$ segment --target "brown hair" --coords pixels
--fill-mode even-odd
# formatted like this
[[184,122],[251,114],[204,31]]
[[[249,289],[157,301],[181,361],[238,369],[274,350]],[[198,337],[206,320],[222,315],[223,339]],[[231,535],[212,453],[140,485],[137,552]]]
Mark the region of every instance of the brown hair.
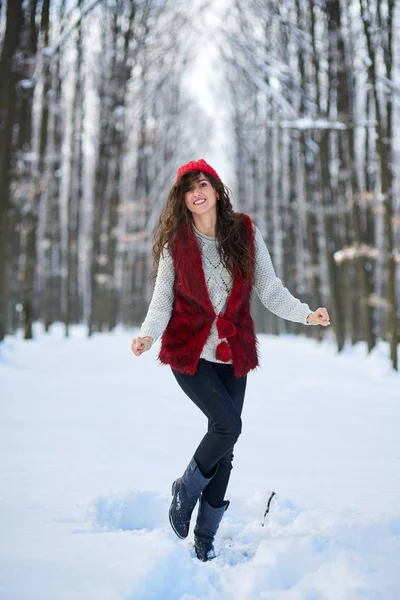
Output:
[[[238,268],[239,274],[243,280],[254,281],[254,270],[252,266],[251,253],[245,227],[239,214],[233,211],[228,188],[219,180],[208,174],[203,174],[208,180],[216,191],[219,197],[217,201],[217,212],[216,235],[217,244],[224,265],[233,278],[235,264]],[[173,243],[178,230],[178,226],[183,222],[193,223],[192,214],[186,206],[184,200],[186,192],[190,190],[194,182],[199,180],[201,174],[195,170],[183,175],[170,189],[165,207],[161,213],[154,236],[153,253],[154,268],[151,274],[151,280],[156,277],[158,269],[160,255],[164,248],[169,248]]]

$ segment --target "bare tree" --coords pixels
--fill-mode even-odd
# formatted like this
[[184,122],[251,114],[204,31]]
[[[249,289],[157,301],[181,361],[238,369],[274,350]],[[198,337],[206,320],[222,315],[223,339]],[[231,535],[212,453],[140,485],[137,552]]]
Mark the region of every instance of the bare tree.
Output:
[[7,265],[8,250],[7,246],[10,203],[10,189],[12,154],[13,132],[16,114],[17,87],[20,76],[16,56],[20,46],[23,21],[23,4],[22,0],[7,3],[5,31],[0,60],[0,340],[2,340],[7,332],[8,327],[10,307],[7,301],[9,286],[9,276]]
[[[394,250],[393,222],[394,218],[393,205],[393,175],[391,167],[392,161],[392,94],[390,88],[385,95],[379,93],[379,77],[377,61],[377,51],[372,35],[374,8],[369,0],[360,0],[360,8],[363,24],[368,56],[368,74],[369,80],[372,85],[375,108],[376,130],[377,137],[376,142],[380,165],[381,187],[382,192],[385,218],[385,230],[388,280],[387,289],[388,311],[388,327],[390,339],[391,358],[394,369],[398,369],[397,347],[398,343],[398,323],[396,291],[396,258]],[[387,15],[385,20],[383,16],[381,3],[377,2],[375,8],[375,18],[381,33],[381,49],[383,53],[383,74],[390,87],[392,80],[393,57],[394,7],[394,0],[387,0],[386,5]]]
[[[110,7],[109,12],[111,31],[112,54],[107,74],[103,72],[102,81],[99,93],[100,97],[100,120],[101,126],[99,142],[99,152],[97,161],[94,198],[97,205],[94,207],[91,267],[91,308],[89,320],[89,335],[95,330],[102,331],[103,323],[112,328],[116,320],[115,305],[116,301],[114,271],[115,265],[116,231],[120,199],[123,152],[125,141],[125,121],[126,99],[133,62],[132,45],[135,21],[138,17],[138,7],[136,3],[120,0],[114,7]],[[148,18],[148,12],[145,7],[145,18]],[[107,35],[106,29],[102,35]]]
[[[1,226],[0,254],[1,338],[10,327],[19,325],[17,315],[23,314],[26,338],[31,338],[33,318],[43,319],[46,331],[55,320],[65,321],[67,336],[70,325],[88,319],[90,331],[113,328],[119,319],[132,323],[140,319],[150,292],[148,278],[151,268],[151,238],[168,184],[180,160],[186,160],[194,148],[184,121],[200,116],[194,103],[182,94],[182,75],[190,53],[190,44],[184,30],[191,18],[191,10],[180,2],[141,0],[123,0],[104,2],[97,0],[79,0],[69,12],[67,0],[60,0],[50,13],[51,0],[30,0],[0,5],[2,39],[0,70],[0,162]],[[13,275],[7,290],[6,253]],[[96,45],[101,42],[101,61],[95,61]],[[93,83],[98,65],[100,86],[94,88]],[[204,117],[197,133],[208,126]],[[85,43],[90,28],[91,43]]]
[[[84,158],[83,149],[84,127],[84,92],[83,69],[84,59],[82,21],[79,21],[76,30],[76,66],[74,72],[73,94],[71,105],[71,110],[69,174],[67,206],[66,255],[66,272],[65,317],[66,335],[69,336],[69,327],[71,323],[79,323],[83,315],[82,304],[80,300],[79,279],[79,238],[83,193],[83,170]],[[82,12],[83,0],[78,0],[77,9]]]
[[[41,312],[46,332],[54,321],[62,319],[61,306],[61,232],[60,209],[60,192],[63,132],[61,111],[62,95],[61,54],[56,52],[55,56],[47,51],[50,46],[49,36],[45,37],[43,59],[43,88],[42,97],[39,102],[41,108],[39,142],[39,155],[36,194],[36,201],[40,206],[40,211],[42,251],[39,274]],[[56,23],[60,26],[60,37],[65,26],[65,8],[66,0],[62,0],[58,7]]]
[[[292,0],[284,3],[248,0],[235,3],[231,11],[232,19],[227,18],[221,52],[232,80],[232,124],[235,134],[238,159],[237,166],[239,195],[246,208],[257,187],[259,202],[265,201],[265,221],[259,217],[261,211],[255,206],[251,207],[265,235],[278,271],[290,288],[304,294],[311,305],[328,304],[339,351],[348,339],[352,343],[364,340],[369,351],[374,347],[379,323],[381,336],[390,335],[392,364],[396,369],[395,349],[397,345],[396,250],[394,226],[397,221],[393,206],[392,98],[393,94],[393,1],[357,0]],[[381,288],[387,289],[388,328],[382,328],[382,319],[376,320],[386,302],[382,297]],[[385,222],[383,230],[379,197],[379,184],[382,190]],[[368,71],[369,87],[365,87],[363,74]],[[264,140],[264,155],[259,149],[259,140]],[[382,251],[389,257],[385,264],[381,261]],[[379,159],[378,172],[375,165],[377,155]]]

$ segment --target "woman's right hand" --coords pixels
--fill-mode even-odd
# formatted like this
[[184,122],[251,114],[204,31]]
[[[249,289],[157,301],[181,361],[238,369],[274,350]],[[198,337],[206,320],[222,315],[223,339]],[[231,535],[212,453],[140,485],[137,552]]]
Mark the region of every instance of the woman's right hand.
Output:
[[132,347],[132,352],[137,356],[139,356],[144,352],[148,351],[151,347],[153,343],[153,338],[149,336],[145,336],[147,337],[138,337],[133,339],[131,349]]

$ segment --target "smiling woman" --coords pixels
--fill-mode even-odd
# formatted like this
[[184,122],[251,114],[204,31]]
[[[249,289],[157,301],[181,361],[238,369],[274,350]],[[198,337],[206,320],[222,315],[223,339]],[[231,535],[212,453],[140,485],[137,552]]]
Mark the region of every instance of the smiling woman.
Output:
[[216,222],[217,218],[216,207],[216,203],[220,199],[214,187],[212,186],[210,181],[204,173],[200,173],[192,183],[190,189],[185,194],[185,205],[192,214],[194,223],[199,231],[212,237],[216,236]]
[[175,239],[184,222],[190,229],[193,225],[201,234],[214,238],[221,254],[221,259],[233,278],[235,265],[244,279],[252,273],[250,248],[243,236],[243,223],[240,214],[233,211],[228,189],[223,183],[217,173],[203,158],[197,161],[192,161],[182,166],[178,170],[176,180],[169,193],[166,205],[161,214],[155,237],[153,249],[154,267],[152,277],[158,273],[159,262],[173,245]]
[[208,430],[196,450],[183,475],[172,484],[172,500],[169,516],[172,529],[182,539],[187,537],[192,513],[199,499],[199,508],[194,533],[196,555],[201,560],[206,561],[214,557],[213,541],[223,515],[229,504],[225,497],[232,467],[233,448],[241,432],[241,418],[248,373],[258,366],[257,342],[250,310],[250,297],[254,287],[266,308],[283,318],[305,324],[329,325],[329,317],[325,307],[313,312],[290,293],[276,276],[268,250],[258,229],[247,215],[233,211],[229,193],[216,172],[203,158],[186,164],[178,169],[176,180],[169,193],[166,205],[160,216],[153,247],[155,270],[157,278],[150,306],[139,337],[132,341],[132,351],[137,356],[150,349],[154,341],[162,335],[159,361],[170,366],[178,385],[208,419]]

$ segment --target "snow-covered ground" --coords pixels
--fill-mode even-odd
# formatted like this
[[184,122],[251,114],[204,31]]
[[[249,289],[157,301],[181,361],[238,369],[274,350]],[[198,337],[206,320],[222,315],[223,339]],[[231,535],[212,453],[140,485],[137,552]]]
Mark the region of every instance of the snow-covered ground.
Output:
[[[177,385],[169,369],[157,363],[157,348],[138,358],[129,351],[134,332],[96,335],[89,341],[80,327],[65,341],[58,326],[47,336],[38,331],[35,342],[9,338],[0,347],[0,600],[302,600],[399,600],[400,590],[400,376],[390,371],[385,344],[367,358],[362,344],[337,357],[333,344],[289,337],[260,336],[261,367],[249,375],[241,438],[236,446],[235,464],[227,496],[231,501],[215,544],[220,556],[205,565],[194,558],[190,539],[180,542],[170,529],[167,516],[171,481],[182,473],[205,429],[205,420]],[[268,521],[260,525],[270,489],[277,491]]]

